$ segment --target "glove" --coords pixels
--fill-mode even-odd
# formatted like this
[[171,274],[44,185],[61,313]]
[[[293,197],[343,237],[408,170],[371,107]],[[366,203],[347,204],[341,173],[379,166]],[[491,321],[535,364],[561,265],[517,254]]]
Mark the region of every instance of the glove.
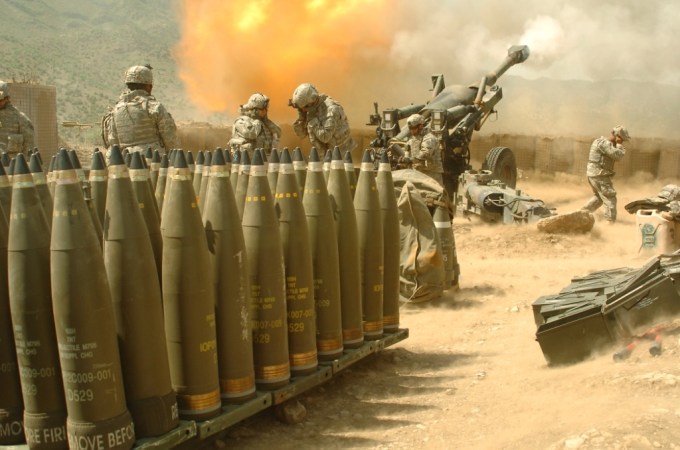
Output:
[[315,117],[308,121],[308,127],[315,128],[316,128],[320,127],[321,123],[319,119]]
[[304,120],[298,119],[293,123],[293,127],[295,134],[299,137],[303,137],[307,136],[307,125]]

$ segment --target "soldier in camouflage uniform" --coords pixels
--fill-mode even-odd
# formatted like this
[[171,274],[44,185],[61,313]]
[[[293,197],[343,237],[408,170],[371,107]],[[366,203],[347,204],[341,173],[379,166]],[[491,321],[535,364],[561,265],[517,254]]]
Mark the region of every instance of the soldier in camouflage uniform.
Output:
[[10,153],[26,152],[34,147],[34,128],[32,123],[28,117],[11,104],[10,94],[8,85],[5,81],[0,81],[0,151]]
[[439,141],[435,135],[425,129],[425,121],[422,115],[418,114],[413,114],[407,120],[407,125],[411,133],[411,136],[406,145],[406,155],[411,158],[413,168],[427,175],[436,180],[439,184],[443,186],[443,168]]
[[254,93],[249,99],[247,103],[241,106],[241,115],[234,123],[232,130],[232,137],[229,143],[231,148],[232,152],[236,150],[247,151],[251,157],[253,149],[260,148],[264,149],[268,156],[271,152],[272,148],[276,148],[281,135],[281,128],[267,117],[268,109],[269,99],[266,95],[259,93]]
[[120,145],[121,150],[128,148],[132,151],[143,151],[150,147],[154,150],[168,151],[179,146],[176,134],[177,129],[174,119],[161,103],[152,95],[153,79],[151,67],[147,66],[132,66],[125,73],[124,81],[128,89],[122,93],[117,104],[104,117],[102,121],[102,137],[105,145],[110,148],[114,144]]
[[312,145],[316,147],[322,155],[328,150],[333,150],[334,146],[338,146],[342,154],[355,148],[356,144],[351,135],[347,117],[341,105],[325,94],[320,94],[314,86],[308,83],[304,83],[297,87],[294,92],[290,104],[298,110],[299,117],[293,124],[295,133],[300,137],[308,136]]
[[612,180],[614,173],[614,162],[622,159],[625,154],[624,141],[628,141],[630,137],[626,129],[622,126],[615,126],[609,137],[600,137],[593,142],[590,148],[587,166],[587,174],[589,183],[593,192],[593,196],[581,209],[593,212],[604,204],[605,208],[604,218],[611,223],[616,222],[617,212],[616,207],[617,199]]

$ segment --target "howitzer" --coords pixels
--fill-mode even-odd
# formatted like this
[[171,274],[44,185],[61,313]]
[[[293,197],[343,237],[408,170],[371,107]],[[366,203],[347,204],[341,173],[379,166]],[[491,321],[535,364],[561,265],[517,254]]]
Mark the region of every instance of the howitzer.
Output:
[[[410,136],[409,128],[401,129],[399,121],[415,113],[421,114],[426,120],[426,127],[439,139],[444,170],[443,180],[448,193],[455,198],[458,188],[458,181],[461,174],[467,170],[471,169],[469,145],[474,131],[478,131],[492,113],[496,113],[495,106],[502,98],[502,89],[494,83],[513,65],[524,62],[529,56],[529,47],[522,45],[516,45],[509,48],[506,58],[496,69],[481,78],[480,82],[475,84],[445,86],[444,77],[440,74],[432,75],[432,98],[427,102],[383,110],[382,117],[378,112],[378,104],[374,103],[375,112],[369,116],[369,125],[376,126],[376,138],[370,143],[377,161],[383,152],[387,152],[391,157],[393,168],[399,168],[404,155],[403,146]],[[511,187],[515,187],[517,176],[515,159],[511,150],[506,147],[494,147],[488,153],[482,168],[491,170],[494,176]]]
[[545,206],[543,201],[529,196],[520,190],[508,187],[504,182],[493,178],[492,172],[488,170],[477,171],[469,170],[460,175],[459,184],[459,193],[456,203],[459,210],[466,216],[471,214],[479,216],[486,221],[508,223],[532,223],[542,218],[554,215],[553,211]]

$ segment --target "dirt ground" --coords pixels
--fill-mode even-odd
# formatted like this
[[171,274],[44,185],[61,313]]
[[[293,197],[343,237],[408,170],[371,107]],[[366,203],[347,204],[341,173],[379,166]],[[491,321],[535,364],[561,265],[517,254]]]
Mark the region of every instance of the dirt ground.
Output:
[[[414,449],[623,449],[680,448],[680,377],[678,333],[672,333],[664,338],[662,355],[653,358],[644,346],[639,346],[628,360],[615,364],[609,351],[582,363],[565,367],[548,367],[535,337],[535,328],[531,305],[539,296],[557,293],[573,277],[615,267],[640,267],[647,258],[639,256],[636,219],[622,208],[631,200],[655,195],[666,182],[640,176],[625,180],[614,179],[619,195],[619,222],[607,227],[599,210],[593,231],[584,235],[546,235],[537,231],[535,225],[489,225],[457,217],[453,222],[461,271],[460,290],[425,304],[403,304],[401,311],[401,326],[409,329],[410,337],[348,368],[325,384],[298,397],[308,413],[304,422],[289,426],[276,420],[270,409],[230,429],[220,443],[231,449]],[[562,213],[578,209],[590,196],[586,181],[523,174],[517,186]]]

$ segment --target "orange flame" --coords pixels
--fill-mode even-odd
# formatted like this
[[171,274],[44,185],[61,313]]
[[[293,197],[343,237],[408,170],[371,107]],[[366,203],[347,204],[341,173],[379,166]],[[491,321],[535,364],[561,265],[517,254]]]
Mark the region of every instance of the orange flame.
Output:
[[180,76],[192,101],[199,107],[209,112],[225,112],[235,115],[253,92],[261,92],[270,97],[270,115],[295,117],[295,112],[286,106],[296,86],[304,82],[311,82],[322,92],[335,96],[352,90],[348,75],[370,63],[373,67],[386,59],[391,39],[386,25],[389,21],[385,0],[243,0],[238,2],[219,0],[184,0],[182,7],[182,38],[176,50]]

